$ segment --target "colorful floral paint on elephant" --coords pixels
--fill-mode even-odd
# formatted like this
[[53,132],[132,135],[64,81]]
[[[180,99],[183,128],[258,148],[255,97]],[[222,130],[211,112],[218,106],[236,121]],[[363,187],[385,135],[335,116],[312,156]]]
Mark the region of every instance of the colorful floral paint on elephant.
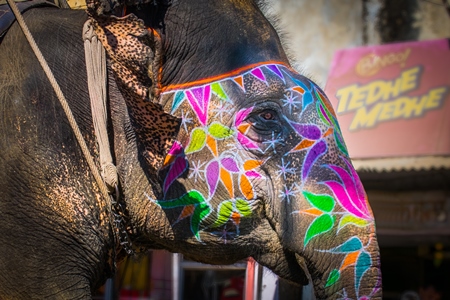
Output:
[[[295,215],[307,215],[313,218],[304,236],[303,244],[305,248],[328,233],[333,232],[337,235],[347,226],[367,227],[375,225],[367,203],[365,193],[359,178],[349,160],[347,150],[333,109],[321,90],[316,85],[286,66],[278,64],[261,64],[247,69],[238,74],[223,76],[218,80],[202,80],[201,84],[192,83],[170,89],[161,96],[169,100],[171,113],[183,119],[178,140],[167,155],[164,165],[165,179],[163,185],[164,199],[154,201],[165,210],[178,209],[180,213],[173,225],[189,216],[191,232],[201,242],[200,232],[207,230],[225,242],[239,236],[239,226],[243,218],[252,218],[252,207],[259,196],[257,187],[268,179],[261,168],[272,156],[282,155],[276,174],[278,179],[283,179],[285,183],[278,193],[280,200],[289,202],[303,200],[309,207],[291,213]],[[287,114],[283,117],[299,141],[284,154],[277,153],[278,146],[286,142],[275,134],[259,143],[247,135],[253,122],[248,119],[255,108],[251,104],[237,110],[236,99],[243,99],[249,93],[248,89],[255,80],[269,87],[274,84],[284,87],[285,93],[281,103]],[[314,249],[344,256],[340,268],[331,270],[325,287],[330,287],[338,282],[343,271],[352,266],[354,270],[355,289],[358,290],[361,278],[373,263],[367,250],[370,240],[365,244],[355,235],[341,244],[330,249]],[[187,178],[199,184],[206,184],[208,189],[191,189],[181,196],[171,199],[170,194],[171,187],[178,181]],[[310,174],[313,167],[329,172],[332,179],[320,182]],[[319,160],[329,154],[331,148],[339,163],[318,164]],[[298,122],[306,111],[311,114],[311,106],[315,112],[315,119],[310,122]],[[314,185],[319,186],[324,193],[314,193],[309,188]],[[294,164],[292,157],[301,155],[303,162]],[[297,182],[287,184],[289,177],[299,178]]]

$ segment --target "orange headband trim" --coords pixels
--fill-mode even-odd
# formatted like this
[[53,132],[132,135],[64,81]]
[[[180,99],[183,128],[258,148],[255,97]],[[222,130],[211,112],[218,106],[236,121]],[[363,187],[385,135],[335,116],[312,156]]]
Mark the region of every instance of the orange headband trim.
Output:
[[239,68],[227,73],[198,80],[186,83],[169,85],[161,88],[162,92],[165,92],[173,90],[184,89],[196,86],[202,85],[221,80],[227,78],[236,76],[242,73],[247,70],[252,69],[256,67],[261,65],[272,64],[282,65],[292,70],[290,66],[284,62],[278,61],[267,61],[263,62],[251,64],[244,67]]

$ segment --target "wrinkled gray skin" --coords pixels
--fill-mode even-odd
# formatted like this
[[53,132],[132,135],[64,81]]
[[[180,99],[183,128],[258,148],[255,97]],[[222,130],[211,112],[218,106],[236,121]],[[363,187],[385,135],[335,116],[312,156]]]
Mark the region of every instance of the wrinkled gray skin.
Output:
[[[0,45],[0,240],[0,299],[80,299],[87,298],[114,273],[115,249],[117,245],[104,199],[100,195],[57,99],[17,24],[14,24]],[[256,183],[257,197],[252,204],[252,217],[242,219],[238,235],[225,241],[206,224],[200,232],[200,239],[193,236],[188,218],[176,223],[180,211],[164,210],[155,200],[173,199],[194,188],[203,189],[186,174],[164,195],[161,186],[165,173],[156,173],[147,168],[127,112],[127,108],[110,70],[108,88],[110,121],[109,126],[114,158],[119,172],[121,192],[129,214],[133,231],[131,235],[135,246],[147,249],[163,248],[201,262],[216,264],[229,264],[250,256],[284,278],[299,284],[306,284],[309,275],[314,285],[316,296],[321,299],[338,299],[347,294],[354,299],[362,295],[381,298],[378,250],[373,227],[345,226],[337,238],[335,225],[327,237],[314,239],[304,248],[305,233],[312,219],[293,212],[307,207],[303,195],[292,201],[281,201],[277,194],[285,183],[276,174],[282,157],[301,140],[289,130],[285,132],[285,142],[276,147],[279,154],[268,156],[248,152],[246,157],[268,161],[261,171],[267,179],[261,186]],[[156,11],[154,6],[143,6],[141,10],[129,9],[159,33],[162,39],[164,60],[161,77],[161,86],[191,82],[207,77],[220,75],[251,64],[274,60],[289,64],[275,32],[253,1],[181,1]],[[81,29],[86,17],[85,12],[42,8],[25,12],[25,19],[59,82],[92,152],[97,153],[88,97]],[[367,249],[373,263],[362,278],[357,297],[354,286],[354,270],[349,266],[338,283],[328,288],[324,287],[332,270],[340,268],[344,256],[315,250],[336,247],[355,235],[365,244],[371,241]],[[232,113],[249,106],[249,100],[255,105],[269,101],[283,107],[280,99],[285,90],[280,86],[275,90],[255,83],[254,90],[245,101],[238,102]],[[277,112],[280,126],[290,127],[281,120],[303,121],[281,109]],[[313,181],[322,182],[330,179],[330,172],[317,170]],[[332,194],[322,186],[314,190],[314,183],[308,183],[311,192]],[[334,163],[338,154],[331,153],[322,163]],[[171,104],[167,97],[161,97],[161,104],[167,109]],[[294,165],[301,168],[302,155],[292,160]],[[305,116],[304,121],[318,120],[317,116]],[[300,180],[296,174],[287,180],[291,183]],[[179,141],[189,135],[180,130]],[[211,200],[216,206],[221,200]],[[228,121],[231,127],[234,114]]]

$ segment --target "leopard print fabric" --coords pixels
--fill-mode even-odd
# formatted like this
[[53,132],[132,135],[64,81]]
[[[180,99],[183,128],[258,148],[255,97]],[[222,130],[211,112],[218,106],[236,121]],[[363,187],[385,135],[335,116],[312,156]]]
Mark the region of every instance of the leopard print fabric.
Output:
[[142,21],[132,14],[122,18],[114,17],[100,17],[93,20],[94,28],[108,55],[120,90],[126,102],[132,123],[139,142],[145,149],[143,155],[150,167],[159,170],[168,151],[171,147],[178,132],[180,124],[179,119],[165,112],[159,104],[152,101],[147,97],[151,94],[157,98],[159,93],[157,88],[158,84],[158,72],[153,70],[153,66],[160,66],[155,62],[155,51],[150,47],[154,44],[152,35],[145,27]]

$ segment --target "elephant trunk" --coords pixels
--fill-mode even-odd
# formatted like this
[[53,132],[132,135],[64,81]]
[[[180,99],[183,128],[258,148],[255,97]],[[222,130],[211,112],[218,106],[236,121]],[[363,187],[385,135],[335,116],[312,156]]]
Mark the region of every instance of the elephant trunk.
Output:
[[[286,219],[281,225],[282,240],[284,248],[294,253],[298,264],[305,272],[310,282],[314,287],[316,299],[381,299],[381,280],[378,243],[375,232],[375,226],[372,213],[363,190],[359,203],[350,197],[357,197],[357,191],[337,180],[334,176],[332,180],[301,188],[294,200],[282,202],[281,210]],[[353,181],[360,185],[359,179],[354,171]]]

